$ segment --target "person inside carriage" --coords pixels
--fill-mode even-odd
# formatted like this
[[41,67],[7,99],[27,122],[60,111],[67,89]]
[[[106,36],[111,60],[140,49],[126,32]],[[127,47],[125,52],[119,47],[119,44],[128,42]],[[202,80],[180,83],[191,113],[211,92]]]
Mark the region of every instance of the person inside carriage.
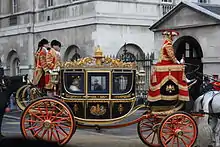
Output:
[[194,78],[193,80],[189,80],[186,78],[184,65],[179,62],[175,56],[172,41],[173,43],[173,37],[179,35],[179,33],[171,30],[164,30],[162,34],[164,37],[164,42],[162,47],[160,51],[159,61],[155,64],[153,68],[153,72],[151,76],[149,89],[148,93],[148,97],[147,99],[150,105],[172,105],[174,101],[175,102],[180,101],[189,101],[189,98],[188,85],[193,83],[195,82]]

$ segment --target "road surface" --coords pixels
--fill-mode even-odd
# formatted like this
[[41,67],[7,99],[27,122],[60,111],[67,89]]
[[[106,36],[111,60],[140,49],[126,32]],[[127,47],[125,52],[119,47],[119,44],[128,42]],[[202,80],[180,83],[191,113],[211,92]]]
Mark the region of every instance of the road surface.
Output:
[[[137,134],[136,125],[136,124],[131,126],[123,128],[118,129],[102,130],[99,132],[95,131],[97,130],[89,129],[77,129],[77,130],[68,144],[72,147],[94,147],[92,146],[99,147],[146,147],[146,145],[142,143]],[[19,119],[21,114],[17,113],[13,114],[9,114],[5,115],[10,117],[5,117],[3,123],[3,134],[6,136],[21,136],[20,127],[20,121]],[[204,124],[203,126],[199,126],[200,133],[199,134],[199,143],[201,147],[205,147],[208,146],[208,142],[210,142],[209,132],[208,131],[210,130],[205,129]],[[134,115],[125,120],[125,122],[136,118],[143,113],[142,112],[141,110]]]

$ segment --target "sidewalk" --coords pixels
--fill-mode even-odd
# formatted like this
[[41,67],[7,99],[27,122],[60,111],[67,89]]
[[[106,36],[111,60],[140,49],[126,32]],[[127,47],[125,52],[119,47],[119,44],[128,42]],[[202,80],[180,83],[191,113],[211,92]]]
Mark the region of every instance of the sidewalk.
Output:
[[22,113],[22,111],[20,110],[13,110],[15,111],[7,112],[5,113],[4,118],[11,119],[20,120]]

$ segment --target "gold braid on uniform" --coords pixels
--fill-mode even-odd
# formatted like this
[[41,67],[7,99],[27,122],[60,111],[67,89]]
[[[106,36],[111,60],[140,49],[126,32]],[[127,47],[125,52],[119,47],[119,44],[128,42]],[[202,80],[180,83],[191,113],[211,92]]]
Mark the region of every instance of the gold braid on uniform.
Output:
[[176,58],[173,50],[174,50],[172,46],[173,45],[167,45],[166,48],[167,53],[170,58],[171,58],[174,63],[178,62],[177,61],[177,59]]

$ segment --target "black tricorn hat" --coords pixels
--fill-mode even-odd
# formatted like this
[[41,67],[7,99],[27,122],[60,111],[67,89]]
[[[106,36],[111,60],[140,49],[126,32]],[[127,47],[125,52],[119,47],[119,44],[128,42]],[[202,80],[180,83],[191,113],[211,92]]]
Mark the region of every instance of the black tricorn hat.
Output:
[[50,42],[46,39],[44,38],[39,42],[38,46],[40,47],[44,45],[49,43]]

